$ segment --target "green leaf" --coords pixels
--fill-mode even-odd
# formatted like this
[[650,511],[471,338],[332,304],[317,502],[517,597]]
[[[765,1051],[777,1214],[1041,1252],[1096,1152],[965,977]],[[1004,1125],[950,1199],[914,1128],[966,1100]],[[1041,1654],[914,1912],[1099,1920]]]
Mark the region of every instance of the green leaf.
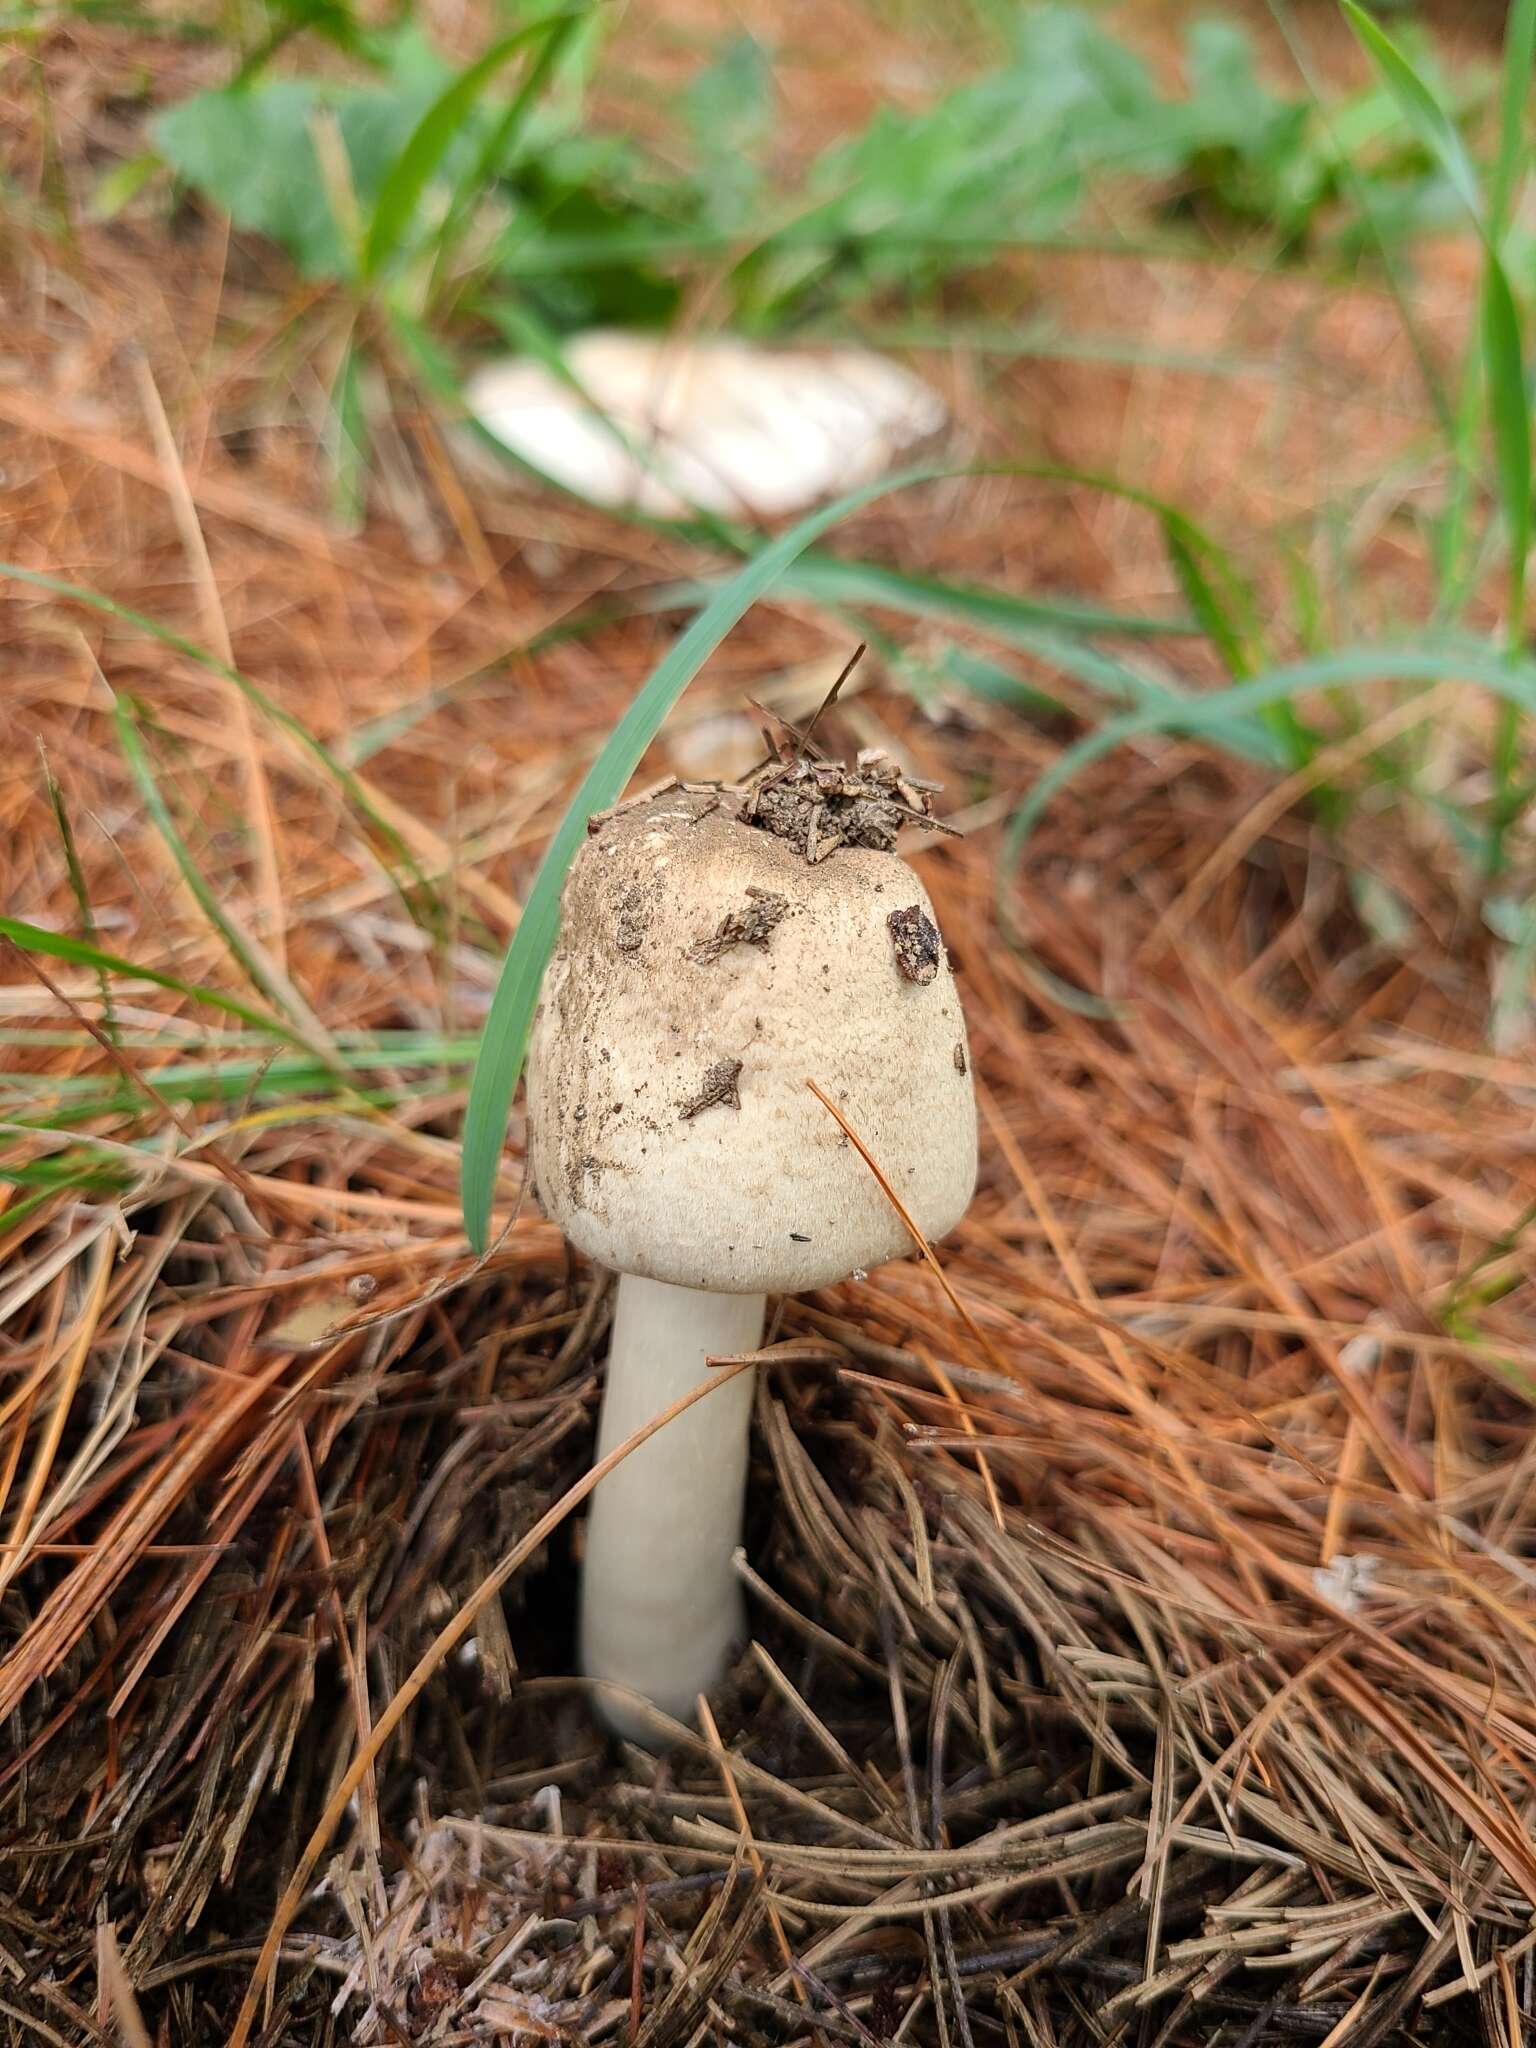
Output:
[[352,259],[332,211],[314,137],[317,118],[334,113],[345,148],[347,177],[360,210],[368,218],[421,123],[424,111],[442,94],[443,63],[422,36],[409,30],[394,38],[390,79],[360,88],[313,79],[272,79],[200,94],[166,110],[151,125],[152,140],[172,169],[222,208],[238,228],[265,235],[285,248],[306,277],[339,279],[351,275]]
[[712,160],[729,152],[746,150],[766,138],[773,96],[773,72],[765,49],[752,35],[743,32],[728,41],[716,59],[690,81],[683,94],[683,109],[695,141]]
[[1437,162],[1475,221],[1482,222],[1483,204],[1476,174],[1459,132],[1424,80],[1392,38],[1353,0],[1340,0],[1345,16],[1364,50],[1375,63],[1404,116]]
[[321,101],[318,87],[309,81],[281,80],[257,87],[201,93],[163,112],[151,125],[151,134],[163,157],[177,174],[213,199],[239,229],[264,234],[284,247],[307,277],[336,277],[345,273],[345,250],[328,204],[311,128]]
[[215,990],[134,963],[81,940],[5,916],[0,916],[0,938],[8,939],[21,950],[92,968],[99,974],[109,974],[147,982],[237,1018],[263,1032],[303,1048],[304,1040],[283,1020]]
[[588,816],[616,801],[675,701],[728,632],[810,544],[841,519],[883,495],[947,473],[923,469],[890,475],[811,513],[749,560],[700,612],[660,662],[614,728],[572,800],[544,856],[507,955],[491,1007],[471,1087],[463,1134],[461,1192],[467,1235],[478,1252],[487,1242],[492,1199],[511,1102],[521,1070],[542,978],[558,934],[561,894],[565,873],[584,834]]
[[771,133],[773,73],[766,51],[749,33],[732,38],[716,60],[690,82],[683,95],[683,108],[696,150],[695,179],[702,216],[709,224],[749,233],[760,212],[762,169],[759,156]]

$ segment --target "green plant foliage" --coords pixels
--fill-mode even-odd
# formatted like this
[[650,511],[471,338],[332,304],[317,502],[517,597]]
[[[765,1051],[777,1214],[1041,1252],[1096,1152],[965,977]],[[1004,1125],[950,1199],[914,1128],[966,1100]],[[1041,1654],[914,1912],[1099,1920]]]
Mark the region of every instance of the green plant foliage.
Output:
[[[1107,181],[1143,180],[1149,211],[1263,224],[1286,247],[1299,246],[1324,216],[1346,236],[1351,166],[1366,166],[1375,232],[1391,213],[1395,233],[1437,222],[1464,171],[1453,123],[1424,114],[1406,144],[1390,119],[1400,77],[1326,112],[1263,84],[1249,35],[1232,21],[1198,18],[1186,32],[1186,92],[1166,95],[1132,51],[1078,6],[1048,3],[1019,13],[1000,63],[913,113],[889,108],[813,161],[797,190],[776,190],[770,175],[776,108],[772,54],[748,35],[729,41],[682,95],[685,161],[651,159],[622,135],[592,128],[568,82],[561,41],[589,42],[598,18],[591,6],[540,15],[456,73],[412,22],[368,35],[343,33],[326,7],[307,25],[373,65],[366,82],[258,74],[253,56],[232,88],[200,94],[157,117],[150,134],[165,164],[247,230],[271,237],[310,278],[377,277],[387,258],[432,252],[437,287],[446,287],[446,248],[474,221],[483,253],[452,301],[462,314],[492,317],[514,297],[558,333],[599,322],[659,323],[672,316],[691,268],[727,258],[722,309],[749,330],[776,333],[891,291],[919,299],[1007,248],[1053,242],[1070,233],[1090,192]],[[543,45],[553,54],[535,89],[509,98],[501,74],[518,49]],[[143,164],[101,203],[125,205],[145,182]],[[317,146],[317,125],[334,122],[340,152]],[[298,17],[282,22],[275,48],[297,31]]]
[[[507,15],[510,34],[455,70],[410,19],[360,28],[344,0],[278,0],[231,86],[168,110],[151,128],[162,162],[244,229],[270,237],[308,277],[337,283],[326,377],[335,415],[338,503],[355,518],[365,503],[372,394],[401,379],[452,407],[463,355],[497,340],[562,372],[564,337],[591,325],[664,326],[707,288],[710,321],[768,338],[868,330],[953,337],[960,290],[1000,253],[1065,243],[1109,216],[1147,249],[1243,244],[1264,259],[1376,266],[1398,297],[1443,440],[1445,491],[1415,515],[1435,521],[1435,632],[1409,649],[1342,646],[1328,597],[1296,580],[1294,618],[1270,616],[1226,552],[1175,512],[1110,483],[1156,517],[1182,600],[1178,618],[1121,619],[1053,594],[993,592],[812,552],[779,561],[776,577],[881,644],[917,694],[967,690],[1045,719],[1097,701],[1100,719],[1025,799],[1018,836],[1079,767],[1112,746],[1151,732],[1181,732],[1280,773],[1308,766],[1372,679],[1410,690],[1456,673],[1500,702],[1486,799],[1420,792],[1400,755],[1376,764],[1399,795],[1427,805],[1478,877],[1502,876],[1532,789],[1524,742],[1535,701],[1526,654],[1526,559],[1533,525],[1527,321],[1535,267],[1528,228],[1529,111],[1536,0],[1512,0],[1499,79],[1466,67],[1447,80],[1410,13],[1386,26],[1352,0],[1340,6],[1372,69],[1363,88],[1325,103],[1277,76],[1237,21],[1199,16],[1182,28],[1182,88],[1170,92],[1097,13],[1057,0],[998,12],[991,62],[920,108],[885,107],[863,130],[831,142],[788,188],[778,170],[776,52],[744,33],[707,55],[679,99],[665,154],[591,120],[583,87],[605,16],[591,0]],[[559,874],[540,883],[490,1030],[466,1140],[471,1222],[480,1231]],[[1471,221],[1483,247],[1479,307],[1457,383],[1415,328],[1407,289],[1413,235]],[[1495,1008],[1506,1036],[1536,964],[1536,939],[1506,881],[1486,901],[1502,955]],[[753,536],[701,520],[685,530],[731,563],[731,581],[696,584],[709,618],[768,562]],[[1219,660],[1226,684],[1203,695],[1181,687],[1145,643],[1170,628],[1198,635]],[[1480,641],[1454,632],[1493,564],[1506,569],[1499,637]],[[102,185],[102,206],[138,207],[156,188],[141,157]],[[1362,882],[1361,911],[1390,944],[1395,908]],[[920,657],[887,631],[892,616],[927,623]],[[1348,792],[1323,786],[1314,795],[1325,820],[1346,813]],[[671,669],[644,699],[656,716],[681,684]],[[322,78],[302,62],[317,37],[327,45]],[[1300,648],[1311,658],[1281,667],[1275,651]],[[601,776],[613,783],[633,732]]]
[[1256,229],[1285,254],[1331,252],[1342,259],[1356,259],[1383,233],[1392,244],[1446,224],[1457,212],[1457,199],[1436,160],[1416,137],[1402,135],[1396,104],[1386,87],[1378,84],[1325,107],[1275,93],[1260,76],[1253,39],[1240,24],[1207,16],[1194,22],[1187,33],[1187,157],[1169,203],[1169,212]]
[[701,217],[709,227],[730,231],[747,230],[764,199],[765,173],[761,157],[771,140],[774,107],[772,64],[764,47],[748,34],[730,40],[717,59],[696,76],[683,97],[683,111],[694,152],[694,173],[701,200]]
[[[422,34],[410,28],[390,45],[390,69],[377,85],[358,86],[283,77],[201,94],[165,111],[151,125],[151,137],[167,164],[183,179],[213,200],[240,228],[263,234],[283,247],[305,275],[318,279],[351,276],[357,261],[338,222],[316,138],[317,123],[333,119],[343,147],[350,191],[363,220],[368,219],[405,147],[452,74]],[[462,157],[473,145],[467,132],[454,145]]]

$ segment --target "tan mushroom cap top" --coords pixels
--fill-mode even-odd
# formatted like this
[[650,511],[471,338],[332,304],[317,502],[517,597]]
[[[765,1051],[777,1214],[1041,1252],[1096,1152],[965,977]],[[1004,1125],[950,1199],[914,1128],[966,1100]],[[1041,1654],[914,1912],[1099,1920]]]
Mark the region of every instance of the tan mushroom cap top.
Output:
[[536,1198],[576,1247],[608,1268],[718,1293],[791,1292],[828,1284],[911,1249],[911,1240],[865,1163],[804,1082],[812,1077],[840,1107],[927,1236],[942,1236],[962,1217],[976,1182],[976,1119],[964,1019],[927,896],[914,871],[896,853],[844,846],[813,865],[792,844],[738,818],[730,799],[678,788],[614,814],[580,849],[564,889],[561,938],[547,975],[527,1066],[530,1161]]

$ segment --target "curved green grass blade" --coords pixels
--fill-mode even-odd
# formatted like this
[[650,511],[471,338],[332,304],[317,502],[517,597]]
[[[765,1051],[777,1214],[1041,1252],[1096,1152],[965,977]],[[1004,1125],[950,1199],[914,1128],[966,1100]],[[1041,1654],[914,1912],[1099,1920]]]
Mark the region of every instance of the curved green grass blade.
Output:
[[575,12],[551,15],[537,25],[548,30],[513,96],[458,181],[437,235],[431,276],[424,303],[436,306],[451,256],[473,218],[476,201],[510,161],[514,145],[538,97],[551,82],[560,61],[578,30],[593,17],[590,5]]
[[7,916],[0,916],[0,935],[21,950],[92,968],[96,972],[147,982],[234,1017],[265,1033],[307,1051],[303,1038],[280,1018],[205,986],[189,983],[160,971],[144,967],[78,939]]
[[1226,720],[1255,713],[1318,689],[1356,690],[1386,678],[1430,684],[1453,679],[1474,683],[1522,710],[1536,713],[1536,663],[1506,661],[1483,643],[1442,643],[1405,648],[1367,647],[1289,665],[1224,690],[1127,712],[1110,720],[1075,743],[1038,780],[1011,819],[1002,854],[1001,879],[1006,882],[1038,820],[1052,800],[1088,765],[1132,738],[1153,733],[1180,733],[1196,737],[1208,736]]
[[1341,0],[1342,10],[1358,41],[1377,67],[1404,116],[1434,158],[1475,221],[1483,222],[1483,203],[1477,175],[1456,126],[1402,50],[1356,0]]
[[1231,556],[1199,525],[1175,505],[1147,491],[1092,472],[1041,471],[1094,487],[1144,509],[1157,520],[1169,560],[1200,630],[1215,645],[1236,676],[1250,675],[1261,657],[1257,624],[1258,608],[1254,593]]
[[574,796],[544,856],[507,955],[489,1013],[471,1087],[464,1127],[461,1192],[467,1235],[477,1252],[486,1248],[493,1192],[511,1102],[521,1070],[543,974],[558,935],[560,898],[565,873],[584,834],[588,816],[616,801],[675,701],[729,631],[810,544],[840,520],[890,492],[952,473],[944,470],[917,470],[888,476],[813,512],[750,559],[697,615],[650,676],[615,727]]
[[[489,81],[520,50],[566,29],[572,17],[560,14],[531,23],[500,39],[458,75],[425,112],[391,168],[376,201],[361,254],[361,275],[366,280],[374,279],[405,241],[424,191]],[[522,94],[511,109],[520,116],[526,110]]]
[[1021,597],[1002,589],[949,581],[877,563],[816,555],[803,558],[786,573],[782,587],[828,604],[883,606],[916,617],[948,620],[1007,638],[1018,627],[1048,626],[1066,632],[1107,634],[1136,638],[1187,636],[1203,629],[1189,618],[1160,618],[1137,615],[1067,597]]

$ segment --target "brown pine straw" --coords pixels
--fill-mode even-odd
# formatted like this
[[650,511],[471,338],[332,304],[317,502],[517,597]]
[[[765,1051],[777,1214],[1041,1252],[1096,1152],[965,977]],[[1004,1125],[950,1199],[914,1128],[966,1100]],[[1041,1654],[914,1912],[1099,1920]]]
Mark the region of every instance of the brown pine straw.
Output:
[[[1057,677],[1058,719],[943,694],[924,710],[870,657],[819,740],[889,747],[943,783],[964,840],[914,848],[959,969],[981,1109],[982,1181],[966,1222],[934,1255],[783,1306],[761,1365],[742,1574],[756,1640],[665,1755],[608,1745],[573,1670],[571,1611],[610,1296],[530,1207],[478,1269],[459,1230],[456,1179],[466,1069],[402,1054],[279,1096],[258,1071],[194,1100],[171,1070],[253,1057],[226,1019],[153,985],[6,955],[0,997],[0,1045],[0,1159],[0,1297],[0,2043],[261,2042],[932,2043],[944,2048],[1523,2042],[1536,2015],[1536,1702],[1532,1055],[1519,1034],[1491,1045],[1481,921],[1431,813],[1388,800],[1356,738],[1341,733],[1326,772],[1357,799],[1330,835],[1305,801],[1187,740],[1151,742],[1104,762],[1052,808],[1007,896],[1017,951],[994,916],[1000,821],[1094,706]],[[336,306],[197,218],[87,219],[98,164],[137,146],[114,31],[75,25],[0,68],[8,170],[34,209],[16,223],[0,401],[1,553],[231,649],[235,664],[351,763],[440,896],[434,919],[318,766],[210,674],[132,628],[18,583],[0,584],[0,905],[55,930],[83,930],[36,748],[61,785],[100,944],[148,968],[251,997],[139,802],[98,677],[132,705],[168,806],[231,920],[289,980],[324,1049],[377,1029],[473,1034],[544,843],[594,749],[678,625],[640,601],[719,562],[567,504],[448,484],[445,448],[402,383],[379,497],[364,533],[337,531],[314,429]],[[1416,425],[1390,307],[1369,292],[1127,264],[1052,272],[1053,302],[1092,325],[1108,302],[1169,348],[1214,322],[1295,370],[1282,441],[1264,427],[1275,386],[1080,366],[999,371],[966,421],[984,449],[1119,466],[1246,536],[1301,515],[1321,477],[1381,475]],[[859,557],[1150,609],[1176,604],[1151,528],[1087,494],[982,481],[897,503],[838,541]],[[849,654],[851,626],[787,598],[758,607],[687,694],[671,732],[753,700],[803,721]],[[1424,566],[1390,507],[1360,540],[1355,606],[1414,614]],[[1422,737],[1431,788],[1476,793],[1482,717],[1456,696]],[[148,49],[158,94],[198,83],[209,53],[170,40]],[[861,90],[833,61],[809,70],[797,121]],[[1125,651],[1199,686],[1209,651],[1163,641]],[[37,1180],[89,1135],[105,1178],[78,1188]],[[1448,335],[1462,314],[1452,252],[1425,331]],[[1389,944],[1357,912],[1373,891],[1395,902],[1407,936]],[[854,31],[835,3],[802,24],[835,57]],[[1366,708],[1376,746],[1411,718],[1386,690]],[[1108,1020],[1065,1005],[1039,970],[1108,999]],[[630,617],[529,647],[600,603]],[[930,362],[965,413],[972,366]],[[58,190],[78,201],[70,238],[46,214]],[[515,1114],[500,1211],[522,1175]],[[105,1106],[68,1122],[85,1078]]]
[[275,1912],[250,1987],[239,2008],[229,2048],[243,2048],[293,1916],[307,1893],[309,1878],[355,1793],[368,1779],[381,1749],[448,1654],[468,1635],[481,1609],[493,1600],[560,1523],[628,1455],[669,1422],[748,1367],[744,1364],[720,1368],[718,1374],[678,1399],[589,1468],[494,1567],[438,1633],[359,1744],[356,1755],[339,1782],[297,1862]]

